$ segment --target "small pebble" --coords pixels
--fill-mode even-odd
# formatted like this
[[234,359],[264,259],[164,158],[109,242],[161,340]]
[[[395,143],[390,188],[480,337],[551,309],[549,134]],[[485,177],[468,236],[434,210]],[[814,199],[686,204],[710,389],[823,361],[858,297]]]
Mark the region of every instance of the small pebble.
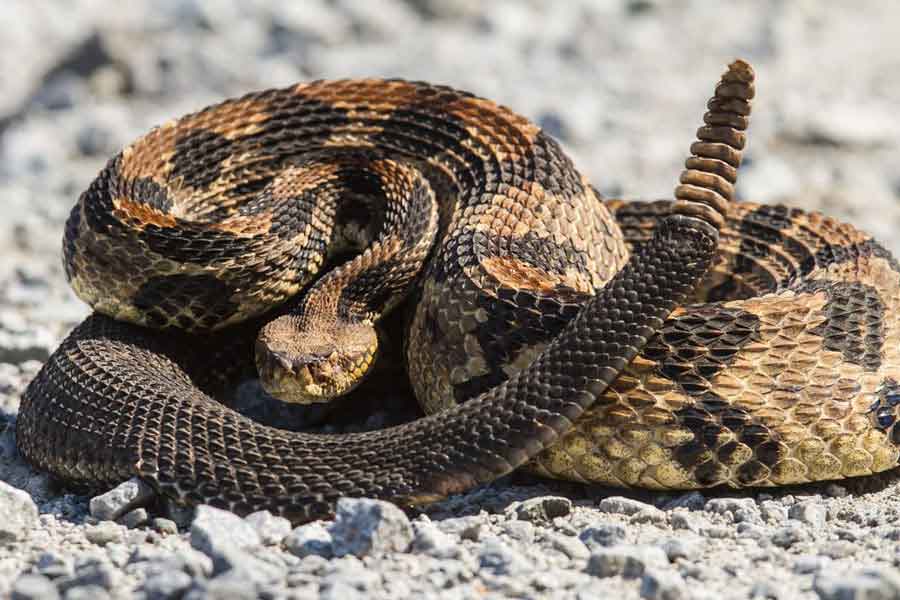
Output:
[[789,548],[799,542],[804,541],[809,538],[809,534],[806,529],[799,526],[791,525],[779,528],[772,534],[771,539],[772,543],[777,546],[783,548]]
[[709,512],[730,516],[733,522],[737,523],[744,522],[758,522],[760,519],[760,513],[759,508],[756,503],[752,498],[715,498],[709,500],[706,504],[705,509]]
[[38,517],[38,510],[36,505],[29,494],[0,480],[0,547],[4,544],[11,544],[24,539],[39,522]]
[[803,522],[818,530],[825,526],[826,520],[826,510],[824,506],[818,503],[809,501],[800,502],[791,506],[788,512],[789,518]]
[[554,532],[544,532],[543,538],[552,548],[562,553],[571,559],[576,560],[588,559],[590,555],[590,551],[583,541],[577,538]]
[[329,531],[322,522],[316,521],[295,528],[283,541],[285,548],[297,557],[304,558],[311,555],[315,555],[329,558],[334,555],[334,541]]
[[100,546],[104,546],[110,543],[118,543],[123,541],[124,537],[124,533],[122,529],[118,524],[108,521],[104,521],[96,525],[88,527],[85,532],[85,537],[91,542]]
[[535,538],[535,527],[531,522],[515,520],[513,521],[505,521],[501,526],[503,532],[513,539],[525,544],[530,544]]
[[142,590],[146,596],[146,600],[165,600],[173,598],[177,598],[187,590],[192,585],[192,578],[187,574],[181,571],[170,571],[168,572],[155,574],[147,578],[142,586]]
[[678,529],[691,531],[695,533],[699,532],[701,528],[701,523],[699,517],[691,513],[683,512],[675,512],[670,514],[670,523],[674,529]]
[[444,559],[456,558],[459,554],[459,548],[453,536],[448,535],[442,531],[433,523],[429,521],[415,521],[413,527],[415,532],[410,551],[414,553],[423,553],[435,558]]
[[258,511],[246,516],[245,521],[251,525],[257,532],[261,540],[262,544],[270,546],[280,544],[285,537],[293,530],[290,521],[283,517],[273,515],[268,511]]
[[124,482],[113,489],[101,495],[93,497],[90,501],[90,514],[100,520],[107,520],[112,521],[116,520],[127,512],[151,501],[155,496],[154,490],[138,478],[133,478]]
[[252,526],[233,513],[202,504],[196,511],[196,517],[190,527],[190,540],[191,546],[209,556],[213,560],[214,573],[218,574],[229,568],[235,562],[239,562],[240,553],[261,546],[260,537]]
[[900,575],[895,571],[884,569],[872,568],[853,573],[833,573],[817,575],[813,582],[813,588],[821,600],[889,600],[900,598]]
[[572,509],[572,501],[568,498],[552,496],[533,498],[517,504],[510,508],[509,512],[513,513],[517,519],[536,523],[544,523],[552,521],[555,518],[569,515]]
[[392,503],[369,499],[342,498],[338,501],[335,522],[328,528],[334,543],[334,555],[340,557],[350,554],[358,557],[370,555],[377,556],[393,552],[403,552],[409,547],[413,537],[412,525],[405,513]]
[[138,508],[127,513],[121,517],[120,516],[119,522],[126,527],[131,529],[134,528],[139,527],[147,523],[149,519],[148,511],[144,508]]
[[826,569],[831,562],[829,558],[827,557],[815,555],[800,555],[796,557],[793,567],[793,572],[800,574],[818,573]]
[[35,566],[39,573],[51,579],[55,579],[70,576],[74,574],[74,567],[70,558],[53,552],[44,552],[39,556]]
[[760,513],[763,520],[770,523],[780,524],[788,519],[788,508],[777,502],[771,500],[767,500],[760,503]]
[[825,492],[829,497],[838,498],[843,498],[847,496],[848,492],[847,488],[841,485],[834,483],[830,483],[825,487]]
[[35,574],[26,574],[19,577],[13,585],[11,593],[11,600],[54,600],[60,598],[59,593],[51,580],[43,575]]
[[694,560],[701,554],[703,543],[700,538],[676,537],[669,539],[662,543],[661,547],[665,553],[671,563],[680,558]]
[[597,547],[607,547],[616,545],[622,543],[626,536],[626,531],[624,526],[619,524],[600,523],[587,527],[580,533],[579,537],[589,549],[593,549]]
[[478,553],[478,561],[481,569],[486,570],[496,575],[518,575],[528,572],[533,568],[530,562],[525,557],[497,538],[492,536],[482,541]]
[[462,540],[478,541],[485,521],[479,516],[469,516],[444,519],[436,522],[437,526],[446,533],[457,536]]
[[667,511],[671,511],[678,508],[684,508],[690,511],[695,511],[703,509],[707,501],[705,497],[702,493],[695,491],[691,491],[673,498],[664,504],[662,508]]
[[151,525],[158,533],[165,535],[176,535],[178,532],[178,527],[174,520],[160,517],[152,518]]
[[823,556],[835,559],[846,558],[855,554],[860,550],[859,546],[851,541],[843,540],[836,540],[823,543],[819,549],[819,553]]
[[112,598],[108,590],[100,586],[91,584],[70,588],[64,593],[64,600],[107,600]]
[[80,588],[96,587],[105,590],[111,590],[119,584],[123,577],[122,572],[106,561],[91,557],[76,561],[73,575],[56,580],[57,587],[66,595],[73,589]]
[[678,573],[670,571],[662,571],[653,569],[646,572],[643,576],[641,581],[640,592],[641,597],[650,600],[680,600],[690,598],[685,581]]
[[601,500],[597,507],[600,512],[607,513],[629,515],[634,515],[642,511],[655,510],[659,510],[651,505],[635,500],[628,498],[615,496]]
[[632,515],[629,519],[629,523],[642,524],[650,524],[661,525],[667,522],[668,518],[667,513],[654,507],[649,507],[643,509]]
[[665,552],[660,548],[653,546],[617,546],[609,548],[597,548],[591,554],[587,566],[587,572],[592,575],[603,577],[621,576],[627,578],[634,578],[641,577],[649,566],[663,566],[668,565],[668,559]]

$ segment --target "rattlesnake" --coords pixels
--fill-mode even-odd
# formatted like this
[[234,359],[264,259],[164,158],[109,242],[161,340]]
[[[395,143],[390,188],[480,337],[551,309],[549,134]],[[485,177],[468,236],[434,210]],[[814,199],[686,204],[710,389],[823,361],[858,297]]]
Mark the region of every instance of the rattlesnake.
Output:
[[[635,202],[602,199],[550,136],[504,106],[447,87],[396,80],[316,81],[226,101],[153,129],[113,158],[81,197],[65,226],[64,259],[68,281],[96,312],[70,334],[26,390],[18,419],[18,447],[32,464],[67,480],[99,487],[137,476],[180,503],[212,503],[242,513],[265,508],[300,521],[329,514],[340,496],[370,496],[417,504],[456,493],[525,465],[541,474],[600,483],[657,488],[780,485],[874,473],[897,464],[900,428],[894,426],[900,394],[898,263],[869,236],[819,213],[732,201],[753,91],[753,69],[737,60],[719,82],[673,201]],[[405,342],[407,370],[417,397],[429,416],[391,429],[346,435],[296,433],[259,425],[213,399],[256,366],[269,392],[294,402],[322,401],[356,387],[378,358],[378,320],[407,297],[411,306]]]

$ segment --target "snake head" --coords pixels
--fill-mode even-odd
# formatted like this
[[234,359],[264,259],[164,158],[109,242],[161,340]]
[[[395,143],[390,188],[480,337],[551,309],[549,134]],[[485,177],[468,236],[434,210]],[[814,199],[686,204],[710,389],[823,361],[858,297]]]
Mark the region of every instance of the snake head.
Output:
[[305,325],[302,320],[291,314],[277,318],[264,326],[258,335],[255,347],[255,359],[262,386],[272,396],[285,402],[305,404],[326,402],[350,392],[363,381],[375,361],[378,350],[378,334],[371,323],[331,323],[327,325]]

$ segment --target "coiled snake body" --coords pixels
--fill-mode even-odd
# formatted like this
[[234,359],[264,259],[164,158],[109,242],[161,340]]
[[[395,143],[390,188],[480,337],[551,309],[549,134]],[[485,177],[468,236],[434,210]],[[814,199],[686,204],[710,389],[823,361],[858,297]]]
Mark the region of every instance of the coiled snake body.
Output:
[[[426,502],[487,482],[526,463],[539,473],[583,481],[655,488],[780,485],[874,473],[897,464],[900,429],[894,425],[900,396],[898,264],[882,247],[849,225],[796,209],[731,202],[753,90],[751,67],[737,60],[716,89],[674,200],[647,203],[601,200],[553,140],[526,119],[490,102],[449,88],[402,81],[359,80],[311,83],[244,96],[165,124],[138,140],[109,162],[72,211],[66,227],[63,258],[72,288],[98,311],[70,334],[25,392],[18,421],[18,446],[30,463],[71,481],[104,486],[137,475],[179,502],[216,504],[242,513],[265,508],[300,521],[329,514],[339,496],[373,496],[406,503]],[[355,387],[379,352],[374,325],[409,293],[413,301],[405,343],[409,376],[428,417],[392,429],[336,436],[289,432],[257,424],[212,398],[257,364],[274,394],[299,402]],[[317,279],[316,274],[350,249],[359,254]],[[289,301],[295,307],[267,325],[262,324]]]

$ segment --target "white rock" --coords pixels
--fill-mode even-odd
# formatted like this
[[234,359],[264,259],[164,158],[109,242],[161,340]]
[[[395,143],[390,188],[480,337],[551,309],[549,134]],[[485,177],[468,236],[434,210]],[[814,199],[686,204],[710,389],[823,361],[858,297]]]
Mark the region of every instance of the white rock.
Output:
[[13,543],[22,540],[28,536],[32,529],[38,526],[39,521],[37,507],[29,494],[0,481],[0,545]]
[[334,554],[339,557],[349,554],[359,557],[369,555],[375,556],[392,552],[404,552],[413,540],[413,530],[407,515],[393,504],[379,500],[343,498],[338,501],[335,521],[328,529],[334,541]]
[[116,520],[133,509],[149,503],[155,495],[153,488],[137,478],[132,478],[104,494],[93,497],[90,501],[90,509],[91,515],[100,520]]

